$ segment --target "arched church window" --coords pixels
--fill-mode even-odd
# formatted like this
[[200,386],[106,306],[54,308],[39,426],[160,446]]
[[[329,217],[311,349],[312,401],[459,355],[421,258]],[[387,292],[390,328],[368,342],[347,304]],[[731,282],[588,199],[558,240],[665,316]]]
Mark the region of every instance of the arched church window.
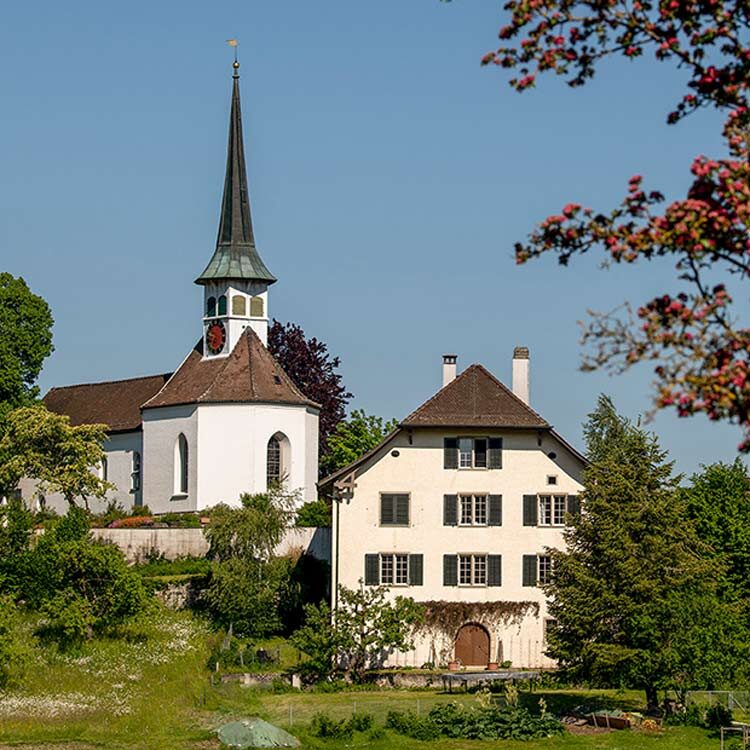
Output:
[[214,296],[210,296],[207,300],[206,309],[206,313],[207,317],[211,317],[216,315],[216,299]]
[[281,445],[279,440],[276,436],[272,436],[268,441],[267,450],[267,487],[270,488],[281,483]]
[[246,300],[244,296],[240,295],[236,295],[232,297],[232,315],[241,316],[246,316]]
[[188,445],[186,437],[181,433],[178,437],[175,443],[174,458],[174,494],[186,495],[188,492]]
[[250,308],[250,313],[251,317],[264,317],[264,301],[262,297],[258,296],[251,299]]
[[218,299],[218,315],[227,315],[227,300],[226,295],[221,295]]
[[131,474],[131,491],[136,492],[140,490],[141,486],[141,456],[138,451],[134,451],[132,455]]

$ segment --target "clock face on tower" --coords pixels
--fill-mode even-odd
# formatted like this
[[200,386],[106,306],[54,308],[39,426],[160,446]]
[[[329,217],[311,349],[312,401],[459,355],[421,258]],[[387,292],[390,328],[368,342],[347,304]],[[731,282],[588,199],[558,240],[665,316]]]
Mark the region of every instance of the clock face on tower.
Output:
[[226,330],[223,322],[219,321],[210,324],[207,329],[205,339],[208,351],[212,354],[218,354],[223,350],[226,340]]

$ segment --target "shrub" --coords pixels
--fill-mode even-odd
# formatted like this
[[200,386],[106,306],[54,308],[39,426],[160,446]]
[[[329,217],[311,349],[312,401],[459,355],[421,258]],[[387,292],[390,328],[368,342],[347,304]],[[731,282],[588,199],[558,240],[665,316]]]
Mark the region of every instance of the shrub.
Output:
[[401,712],[393,711],[388,714],[387,725],[395,731],[415,739],[428,740],[442,736],[457,739],[503,739],[526,740],[548,737],[562,733],[564,729],[561,723],[551,716],[543,709],[541,715],[535,716],[525,709],[511,706],[499,707],[492,705],[480,705],[467,708],[455,703],[448,703],[435,706],[426,717],[417,716],[414,712]]
[[717,701],[707,709],[705,717],[706,726],[711,729],[719,729],[722,727],[730,726],[733,720],[732,711]]
[[199,515],[194,513],[167,513],[157,517],[155,520],[159,523],[165,523],[171,528],[200,528],[202,527]]
[[360,732],[365,732],[371,729],[374,723],[374,718],[372,714],[354,712],[349,720],[349,723],[353,731]]
[[140,515],[136,515],[118,519],[109,524],[109,528],[136,528],[153,526],[154,522],[154,518],[152,516]]
[[9,596],[1,596],[0,601],[0,688],[5,688],[21,681],[31,655],[30,643],[21,630],[20,616],[16,605]]
[[330,527],[332,523],[331,516],[331,506],[322,498],[315,501],[307,502],[300,507],[297,512],[295,524],[298,527]]
[[323,713],[317,713],[312,717],[311,724],[311,731],[315,736],[328,739],[350,739],[353,733],[353,729],[348,721],[344,720],[335,720]]

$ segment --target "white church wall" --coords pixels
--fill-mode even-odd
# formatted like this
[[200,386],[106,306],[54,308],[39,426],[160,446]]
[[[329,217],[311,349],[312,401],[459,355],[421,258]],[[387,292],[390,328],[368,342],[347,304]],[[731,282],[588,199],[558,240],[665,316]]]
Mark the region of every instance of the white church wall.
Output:
[[[198,437],[199,449],[198,482],[198,509],[206,508],[220,502],[236,505],[242,492],[262,492],[267,489],[266,470],[267,445],[270,438],[279,433],[287,439],[289,445],[282,445],[282,462],[288,489],[302,489],[304,501],[315,498],[317,473],[317,415],[308,413],[307,407],[275,404],[203,404],[198,409]],[[315,439],[311,441],[309,434],[309,416],[316,422]]]
[[[143,410],[143,501],[153,513],[192,511],[198,508],[197,476],[198,460],[198,418],[196,405],[187,405]],[[180,434],[184,434],[187,441],[188,451],[188,493],[180,493],[179,488],[175,486],[175,446]]]
[[[106,479],[115,485],[115,489],[109,491],[103,499],[90,498],[88,502],[91,512],[102,512],[110,502],[114,501],[127,510],[140,501],[140,493],[131,492],[131,477],[133,461],[133,453],[137,450],[143,457],[143,436],[140,430],[110,434],[104,445],[107,463]],[[38,508],[40,503],[40,495],[35,481],[25,478],[20,483],[21,495],[31,507]],[[44,505],[60,514],[67,512],[68,503],[60,493],[51,493],[44,496]]]

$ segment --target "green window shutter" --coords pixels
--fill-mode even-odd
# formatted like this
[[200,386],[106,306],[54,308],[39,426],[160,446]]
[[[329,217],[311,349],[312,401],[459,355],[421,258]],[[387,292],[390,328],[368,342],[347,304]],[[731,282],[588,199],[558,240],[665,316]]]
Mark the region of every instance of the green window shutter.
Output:
[[443,586],[458,586],[458,560],[457,555],[443,555]]
[[502,582],[502,555],[488,555],[487,562],[487,586],[501,586]]
[[458,495],[444,495],[443,512],[443,520],[444,526],[456,526],[458,523]]
[[444,469],[458,469],[458,438],[444,438]]
[[523,495],[523,526],[538,526],[538,500],[537,495]]
[[489,495],[489,502],[488,525],[493,526],[502,526],[502,495]]
[[577,516],[580,515],[580,500],[578,495],[569,495],[567,499],[567,512],[573,516]]
[[488,463],[488,469],[502,469],[502,450],[503,442],[502,438],[489,438]]
[[419,586],[423,585],[423,554],[413,554],[409,556],[409,584],[413,586]]
[[409,523],[409,494],[399,494],[394,496],[394,523],[397,525],[402,525],[407,526]]
[[383,494],[380,499],[380,525],[393,525],[395,521],[395,495]]
[[526,587],[532,587],[537,585],[537,555],[523,555],[523,576],[522,585]]
[[379,585],[379,554],[365,554],[365,585]]

